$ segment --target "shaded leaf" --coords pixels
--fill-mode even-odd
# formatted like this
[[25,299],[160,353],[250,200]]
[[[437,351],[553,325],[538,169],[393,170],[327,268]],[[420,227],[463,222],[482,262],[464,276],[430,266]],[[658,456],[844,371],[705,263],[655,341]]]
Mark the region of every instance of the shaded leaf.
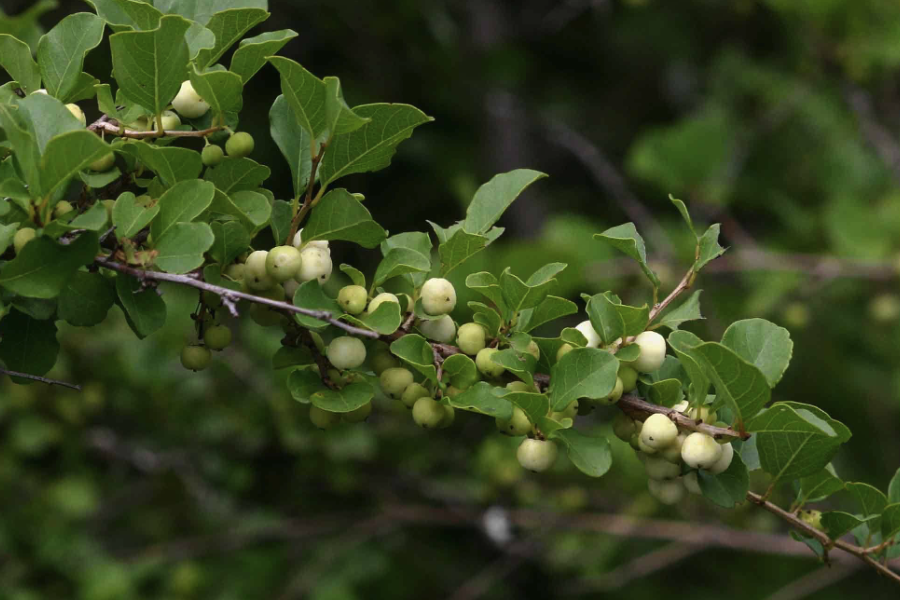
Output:
[[593,477],[600,477],[608,471],[612,464],[612,455],[608,439],[604,437],[592,437],[573,429],[560,429],[555,431],[550,435],[551,439],[560,441],[565,447],[569,458],[573,465],[586,475]]
[[527,169],[521,169],[497,175],[478,189],[472,201],[468,206],[463,228],[467,233],[483,235],[497,222],[506,210],[526,188],[536,181],[548,176],[543,173]]

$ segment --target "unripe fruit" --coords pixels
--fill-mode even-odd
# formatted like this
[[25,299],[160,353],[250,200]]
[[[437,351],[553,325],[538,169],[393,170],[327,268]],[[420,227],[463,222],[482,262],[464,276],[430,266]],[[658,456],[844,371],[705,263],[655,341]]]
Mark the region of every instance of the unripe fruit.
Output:
[[440,429],[444,429],[450,427],[455,421],[455,410],[452,406],[446,405],[441,405],[444,412],[443,418],[439,426]]
[[532,431],[532,425],[525,413],[520,407],[514,406],[511,418],[507,419],[495,418],[495,425],[500,432],[511,436],[520,436],[528,434]]
[[339,291],[337,299],[338,303],[346,313],[353,315],[357,315],[361,313],[365,310],[368,294],[364,287],[357,285],[349,285],[344,287]]
[[733,459],[734,453],[734,449],[730,443],[719,445],[721,446],[721,454],[718,460],[709,468],[709,472],[714,475],[717,475],[726,471],[729,467]]
[[683,478],[683,483],[686,490],[691,493],[697,495],[702,495],[702,490],[699,484],[699,476],[697,471],[689,471]]
[[669,480],[676,479],[681,475],[681,470],[680,466],[671,463],[661,458],[654,456],[649,456],[644,461],[644,465],[649,478],[657,480]]
[[526,437],[517,449],[517,458],[521,466],[526,469],[535,472],[542,472],[548,470],[556,461],[558,454],[558,450],[554,442],[527,438]]
[[83,126],[87,125],[86,124],[86,117],[81,108],[77,104],[71,103],[66,105],[66,107],[73,116],[80,121]]
[[422,288],[421,292],[422,306],[426,313],[433,316],[442,315],[449,313],[455,308],[457,298],[455,288],[448,280],[441,278],[433,278],[426,281]]
[[579,403],[576,399],[566,406],[560,413],[562,417],[574,419],[578,412]]
[[[305,244],[306,246],[313,247],[318,247],[329,252],[330,255],[329,241],[325,240],[315,240]],[[303,244],[302,239],[302,227],[295,235],[292,241],[292,245],[298,249],[302,249]]]
[[477,323],[472,322],[462,325],[459,329],[457,336],[457,343],[461,351],[468,355],[476,355],[486,346],[486,333],[484,327]]
[[534,387],[530,387],[529,385],[522,381],[515,381],[507,384],[505,387],[510,390],[518,392],[525,392],[527,393],[536,391]]
[[652,479],[648,479],[648,489],[651,495],[655,497],[659,502],[665,505],[673,505],[679,502],[684,498],[686,491],[684,485],[680,479],[661,481]]
[[268,254],[266,251],[258,250],[251,253],[246,260],[245,265],[243,281],[247,288],[254,291],[263,291],[271,289],[276,284],[275,280],[267,273],[266,264]]
[[214,144],[210,144],[205,146],[201,153],[201,158],[204,165],[208,167],[213,167],[219,165],[224,158],[224,150],[219,146]]
[[355,423],[364,421],[368,418],[372,411],[372,403],[370,401],[353,410],[343,414],[343,418],[346,422]]
[[637,386],[637,382],[638,374],[632,367],[621,365],[618,372],[618,376],[623,383],[623,392],[628,393],[635,390]]
[[202,116],[209,110],[210,106],[195,91],[190,81],[184,81],[177,95],[172,101],[173,108],[181,115],[187,118],[192,119],[198,118]]
[[339,414],[321,409],[314,405],[310,405],[309,416],[310,420],[315,427],[325,430],[331,428],[339,423],[341,418]]
[[575,328],[586,338],[587,342],[586,347],[593,348],[599,347],[601,340],[599,335],[593,327],[589,319],[578,324]]
[[875,320],[881,322],[887,322],[895,320],[900,316],[900,300],[895,294],[885,293],[874,297],[870,302],[869,307],[869,314]]
[[[172,111],[163,111],[161,118],[163,132],[177,129],[182,124],[178,114]],[[154,117],[152,125],[152,131],[158,131],[158,121]]]
[[389,369],[399,367],[401,362],[385,347],[371,354],[371,363],[372,369],[376,375],[380,376],[385,371]]
[[326,355],[331,364],[340,370],[357,368],[362,365],[366,357],[366,350],[362,341],[357,338],[350,336],[342,336],[334,339],[329,345],[326,351]]
[[333,264],[329,253],[318,247],[311,246],[303,249],[300,253],[301,259],[301,264],[294,279],[301,283],[316,279],[320,285],[326,283],[332,274]]
[[696,469],[709,469],[716,463],[721,456],[722,448],[712,437],[707,434],[700,432],[694,432],[687,436],[682,447],[682,460],[690,467]]
[[798,515],[803,522],[819,530],[824,530],[821,522],[822,516],[821,511],[815,510],[798,510]]
[[557,352],[556,358],[557,363],[564,356],[569,352],[575,348],[570,344],[566,343],[561,346]]
[[400,304],[399,300],[396,295],[389,293],[385,292],[377,295],[370,301],[366,312],[369,314],[373,313],[378,307],[381,303],[386,302],[392,302]]
[[266,257],[265,267],[268,275],[278,282],[283,282],[293,278],[300,270],[302,261],[300,251],[292,246],[276,246],[269,251]]
[[259,292],[259,296],[269,299],[277,301],[283,301],[285,297],[285,292],[283,287],[280,283],[275,283],[272,287],[266,290]]
[[659,453],[660,457],[668,461],[673,464],[679,465],[682,463],[681,454],[681,450],[686,436],[683,432],[679,434],[671,445],[665,448]]
[[[628,441],[629,445],[637,452],[641,451],[639,431],[636,431]],[[655,452],[654,450],[651,454]]]
[[492,378],[499,378],[504,372],[506,368],[492,361],[492,356],[499,351],[495,348],[484,348],[477,353],[475,361],[478,371],[487,377]]
[[53,214],[54,218],[58,218],[73,211],[75,209],[70,202],[64,200],[57,203],[54,208]]
[[634,343],[640,347],[641,351],[640,356],[631,364],[635,371],[649,373],[658,370],[662,365],[665,359],[666,351],[666,343],[665,338],[655,331],[644,331],[635,338]]
[[452,319],[449,315],[445,315],[440,318],[433,320],[424,320],[419,322],[417,326],[421,333],[427,338],[440,343],[451,343],[456,335],[456,326]]
[[618,411],[613,420],[613,431],[617,438],[625,442],[629,442],[632,436],[636,433],[637,429],[635,421],[623,413]]
[[291,279],[282,283],[284,290],[286,302],[292,303],[295,294],[300,285],[296,280]]
[[658,450],[646,444],[643,438],[640,433],[636,435],[637,439],[637,449],[646,454],[651,455],[657,454]]
[[607,405],[611,405],[616,403],[622,397],[623,393],[623,384],[621,378],[617,377],[614,389],[605,397],[596,401],[600,404]]
[[204,342],[207,348],[217,351],[220,351],[227,347],[232,342],[232,332],[228,327],[221,325],[216,325],[207,328],[204,334]]
[[246,132],[236,132],[230,136],[225,145],[225,150],[229,157],[240,158],[248,156],[253,152],[255,145],[252,135]]
[[416,424],[423,428],[430,429],[437,428],[444,419],[445,413],[441,404],[429,397],[420,397],[415,403],[412,409],[412,416]]
[[206,369],[211,360],[211,351],[204,346],[188,345],[183,348],[181,354],[181,362],[185,369],[196,371],[200,371]]
[[135,131],[142,132],[150,131],[151,126],[150,122],[150,118],[146,116],[142,116],[133,122],[126,125],[126,129]]
[[701,406],[701,407],[688,410],[689,403],[686,401],[682,401],[673,406],[673,409],[684,414],[690,418],[695,420],[699,420],[707,424],[711,424],[717,421],[717,414],[715,410],[710,413],[709,406]]
[[678,427],[665,415],[656,413],[649,416],[644,423],[641,433],[641,438],[646,446],[648,446],[658,451],[670,446],[675,440],[678,435]]
[[529,343],[525,351],[535,357],[536,360],[540,360],[540,349],[537,343],[533,340],[529,342]]
[[110,152],[91,163],[88,168],[94,172],[103,172],[107,171],[113,167],[115,163],[115,158],[114,153]]
[[417,400],[424,397],[431,397],[431,393],[422,384],[416,383],[410,383],[403,391],[400,397],[400,399],[407,408],[413,408]]
[[412,372],[404,368],[389,368],[382,372],[379,379],[381,387],[385,394],[393,398],[399,398],[408,386],[413,383],[413,376]]
[[19,254],[24,246],[29,242],[36,237],[36,233],[35,229],[29,227],[25,227],[18,230],[13,237],[13,245],[16,254]]
[[244,277],[245,267],[244,263],[238,263],[227,266],[224,272],[227,277],[235,281],[242,281]]

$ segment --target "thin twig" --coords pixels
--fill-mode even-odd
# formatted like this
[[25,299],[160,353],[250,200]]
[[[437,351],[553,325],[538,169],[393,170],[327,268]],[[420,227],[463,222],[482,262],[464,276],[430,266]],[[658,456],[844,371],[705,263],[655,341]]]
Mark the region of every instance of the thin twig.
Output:
[[306,309],[286,302],[278,301],[254,295],[207,283],[187,275],[178,275],[161,272],[144,270],[115,262],[106,257],[99,257],[94,260],[99,266],[135,277],[141,280],[150,280],[163,281],[192,287],[219,295],[224,299],[232,301],[243,300],[265,305],[275,309],[293,313],[302,314],[329,323],[354,335],[376,339],[380,337],[378,333],[370,330],[354,327],[335,318],[327,311]]
[[718,440],[725,439],[749,439],[751,433],[741,432],[730,427],[721,427],[710,425],[692,418],[674,409],[650,403],[633,394],[626,394],[615,404],[625,413],[633,417],[645,417],[651,414],[662,414],[666,416],[681,428],[705,433]]
[[111,120],[101,118],[88,126],[88,130],[98,133],[133,139],[150,139],[162,137],[193,137],[195,138],[206,137],[220,131],[226,128],[219,126],[201,130],[164,130],[161,135],[160,132],[155,130],[146,131],[128,130]]
[[651,309],[649,313],[648,326],[652,323],[659,314],[681,294],[692,286],[696,274],[691,268],[685,275],[673,291],[665,298]]
[[0,367],[0,374],[5,374],[11,377],[18,377],[35,381],[51,385],[55,385],[72,389],[78,391],[82,390],[81,386],[74,384],[41,376],[15,371]]

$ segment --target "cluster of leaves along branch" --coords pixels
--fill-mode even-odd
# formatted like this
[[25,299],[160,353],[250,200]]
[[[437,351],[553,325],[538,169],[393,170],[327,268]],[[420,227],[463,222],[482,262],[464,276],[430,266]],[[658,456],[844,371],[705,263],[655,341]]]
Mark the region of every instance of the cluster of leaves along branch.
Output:
[[[534,330],[580,312],[577,303],[555,295],[556,277],[567,265],[552,262],[531,273],[473,273],[464,282],[482,298],[468,304],[473,321],[461,324],[452,319],[457,293],[447,277],[504,234],[496,223],[520,194],[546,175],[526,168],[498,175],[477,190],[462,221],[421,231],[388,234],[372,217],[379,204],[335,185],[343,176],[386,168],[400,143],[431,118],[413,106],[381,103],[349,107],[336,77],[320,79],[295,62],[275,55],[296,33],[288,29],[241,39],[267,17],[265,2],[218,2],[215,13],[203,13],[196,2],[93,0],[95,12],[67,16],[33,47],[7,34],[0,35],[0,64],[14,80],[0,87],[0,358],[19,384],[32,383],[52,369],[58,350],[56,321],[87,327],[99,324],[116,305],[140,339],[164,325],[167,311],[156,284],[166,282],[197,288],[196,337],[180,356],[185,367],[201,371],[230,342],[232,322],[247,315],[261,326],[283,329],[283,347],[273,356],[274,369],[288,369],[290,395],[309,407],[311,420],[321,428],[367,419],[377,394],[405,402],[418,426],[450,428],[461,411],[495,419],[500,433],[522,437],[518,460],[533,472],[551,468],[561,447],[575,466],[590,477],[602,477],[612,466],[609,440],[584,434],[574,425],[600,404],[618,404],[615,434],[634,447],[647,467],[650,491],[664,503],[678,502],[689,490],[727,508],[749,500],[779,514],[767,497],[779,485],[795,485],[797,502],[781,515],[795,527],[795,535],[824,557],[835,545],[871,563],[900,555],[900,473],[886,494],[866,484],[841,480],[829,463],[851,431],[815,406],[771,398],[788,365],[794,347],[786,330],[760,318],[734,322],[719,341],[705,341],[680,327],[700,317],[700,291],[687,295],[703,267],[723,253],[717,225],[697,230],[683,202],[672,199],[696,242],[695,259],[676,288],[661,298],[660,280],[647,264],[645,242],[632,223],[593,236],[637,261],[652,288],[644,305],[627,305],[612,291],[584,297],[586,320],[551,337],[535,337]],[[278,69],[282,92],[270,106],[270,133],[291,169],[294,197],[278,200],[264,185],[271,169],[252,160],[253,136],[237,130],[245,87],[261,68]],[[332,276],[331,242],[356,244],[382,254],[380,265],[368,276],[347,263],[338,267],[352,283],[331,298],[321,286]],[[115,88],[83,71],[84,56],[98,46],[108,26]],[[859,501],[853,512],[818,512],[807,508],[840,490],[847,490]],[[750,471],[769,473],[769,490],[761,496],[750,491]],[[102,116],[88,126],[80,104],[95,103]],[[218,62],[237,43],[228,66]],[[858,545],[840,541],[851,532]]]

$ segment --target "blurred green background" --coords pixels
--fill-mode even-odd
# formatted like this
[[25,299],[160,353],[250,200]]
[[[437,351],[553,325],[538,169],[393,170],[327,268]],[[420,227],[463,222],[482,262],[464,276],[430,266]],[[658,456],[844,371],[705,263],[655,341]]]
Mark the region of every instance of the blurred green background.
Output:
[[[561,296],[615,290],[628,301],[650,301],[638,271],[589,237],[611,225],[633,220],[644,234],[655,266],[671,288],[693,252],[668,193],[687,201],[697,222],[721,222],[728,251],[699,280],[706,319],[687,328],[715,340],[732,320],[760,315],[791,329],[795,358],[774,397],[816,404],[849,426],[855,435],[834,461],[839,475],[883,488],[900,463],[900,300],[896,295],[900,216],[900,4],[881,0],[509,0],[270,0],[271,19],[255,32],[292,27],[300,36],[281,51],[320,76],[339,75],[350,105],[381,100],[412,103],[437,119],[402,145],[389,170],[344,181],[390,231],[431,231],[425,219],[447,226],[461,216],[476,187],[497,172],[528,166],[551,175],[529,190],[502,219],[508,234],[469,265],[469,271],[511,269],[526,276],[546,261],[566,261]],[[450,598],[639,598],[690,594],[693,599],[897,598],[897,590],[860,565],[842,562],[827,571],[777,523],[754,507],[722,512],[698,497],[669,509],[646,494],[645,477],[630,449],[614,440],[617,463],[600,481],[581,476],[565,459],[543,477],[523,474],[514,458],[515,441],[499,436],[490,420],[461,414],[452,429],[424,433],[397,404],[380,401],[368,424],[318,432],[269,364],[279,336],[245,321],[235,325],[239,340],[204,373],[190,374],[179,366],[178,350],[190,337],[195,294],[166,287],[167,327],[139,343],[115,309],[102,327],[83,330],[60,323],[63,356],[51,376],[85,385],[84,392],[0,383],[0,598],[81,600],[299,598],[322,600]],[[255,159],[274,169],[268,185],[280,199],[290,195],[289,170],[268,135],[268,108],[280,91],[276,70],[265,68],[246,93],[241,127],[257,136]],[[78,1],[4,1],[0,30],[27,31],[34,15],[44,27],[88,6]],[[373,272],[378,255],[333,243],[334,259]],[[108,82],[108,43],[90,54],[86,70]],[[743,548],[756,539],[721,527],[765,533],[766,553]],[[585,428],[605,432],[611,412],[585,418]],[[854,511],[848,498],[837,495],[825,506]],[[783,488],[775,499],[789,505],[793,491]],[[83,102],[90,120],[97,108]]]

